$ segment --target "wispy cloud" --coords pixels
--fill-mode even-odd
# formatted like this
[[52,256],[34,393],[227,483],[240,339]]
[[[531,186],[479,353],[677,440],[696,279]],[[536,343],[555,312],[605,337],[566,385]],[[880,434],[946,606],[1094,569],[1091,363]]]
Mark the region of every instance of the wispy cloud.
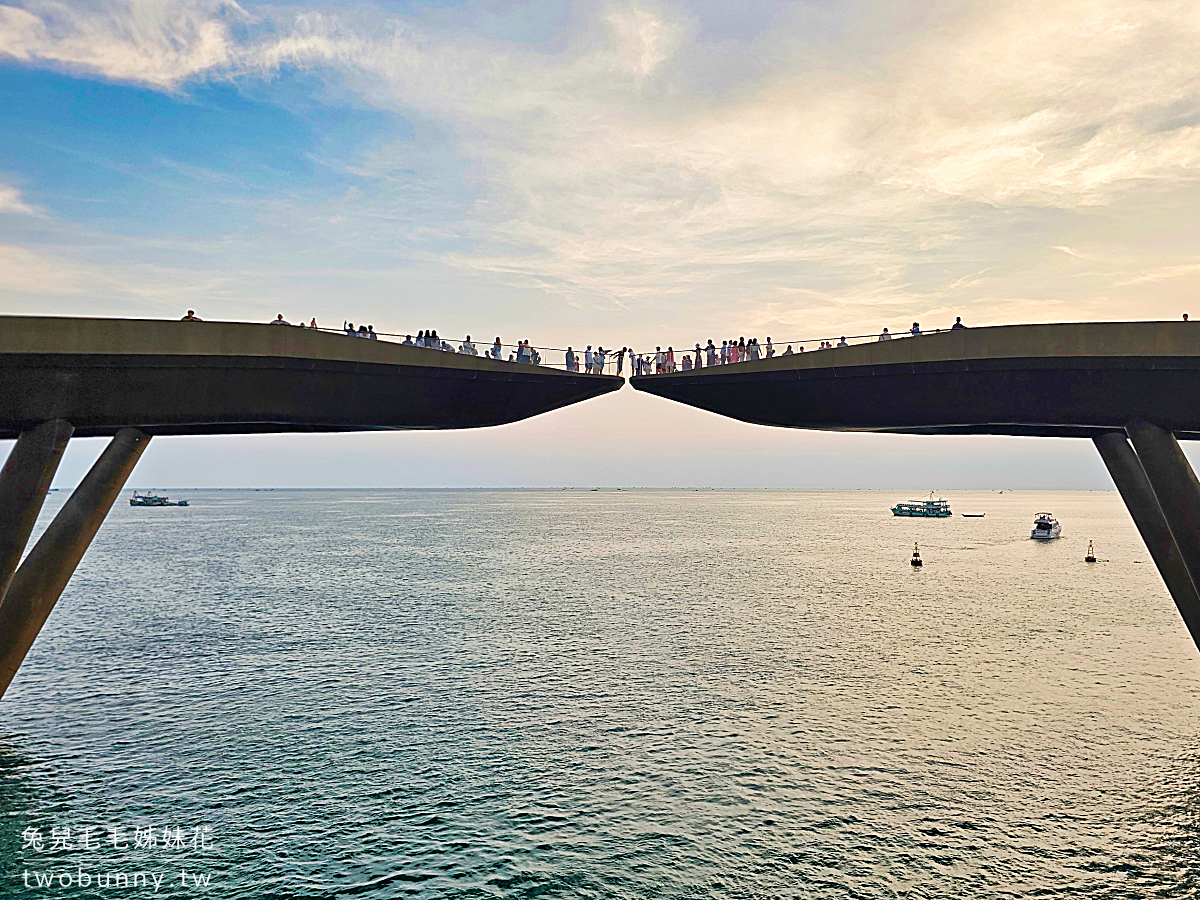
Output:
[[31,215],[37,212],[35,208],[26,203],[18,189],[10,185],[0,182],[0,214],[13,213]]
[[[1078,217],[1146,193],[1168,194],[1200,181],[1199,8],[1195,3],[1070,0],[1055,4],[1018,0],[943,10],[937,23],[911,24],[909,8],[880,2],[875,15],[842,22],[822,40],[808,39],[815,14],[798,6],[794,20],[733,47],[697,39],[702,11],[637,2],[583,7],[570,32],[553,49],[422,28],[420,22],[361,7],[351,14],[244,7],[222,0],[115,0],[82,8],[32,0],[0,9],[0,56],[176,91],[199,79],[271,78],[293,67],[323,73],[370,104],[400,113],[416,125],[418,140],[383,144],[356,166],[381,189],[350,193],[316,211],[289,210],[339,227],[396,220],[392,231],[362,226],[362,246],[430,258],[501,281],[554,292],[585,306],[648,304],[686,295],[701,305],[722,296],[752,297],[756,317],[813,317],[826,307],[884,310],[894,307],[940,309],[945,295],[1048,309],[1017,267],[1085,254],[1075,236],[1024,247],[1020,220],[1064,211]],[[418,222],[410,212],[414,180],[426,196],[461,194]],[[736,53],[755,62],[730,69],[726,57]],[[1125,271],[1113,284],[1151,280]]]

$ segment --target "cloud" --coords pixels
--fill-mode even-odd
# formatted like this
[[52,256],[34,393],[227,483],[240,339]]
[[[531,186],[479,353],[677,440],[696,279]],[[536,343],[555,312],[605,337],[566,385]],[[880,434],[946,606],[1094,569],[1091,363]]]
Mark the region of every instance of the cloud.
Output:
[[30,214],[36,214],[36,210],[24,201],[19,191],[13,186],[0,182],[0,214],[9,213]]
[[236,49],[230,25],[247,19],[245,11],[231,0],[114,0],[70,5],[52,0],[32,0],[22,6],[0,6],[0,55],[24,62],[51,63],[70,70],[167,89],[202,74],[227,70],[235,61]]
[[[939,303],[937,293],[971,290],[1022,309],[1039,299],[997,279],[1055,243],[1072,258],[1086,241],[1060,238],[1025,249],[1014,217],[1066,211],[1078,216],[1148,193],[1170,194],[1200,180],[1199,8],[1194,3],[1069,0],[1054,5],[1023,0],[914,12],[912,7],[878,2],[831,25],[806,7],[753,37],[721,43],[699,39],[706,10],[635,2],[586,7],[554,48],[493,40],[362,7],[339,15],[280,7],[257,12],[223,0],[115,0],[76,7],[35,0],[0,9],[0,56],[176,91],[199,79],[271,78],[290,68],[330,74],[330,82],[412,122],[417,138],[377,147],[356,168],[380,189],[349,194],[313,214],[344,228],[362,222],[362,240],[382,252],[403,250],[589,306],[652,304],[673,297],[758,296],[755,316],[802,302],[804,313],[862,302],[875,309]],[[414,203],[414,183],[428,203]]]

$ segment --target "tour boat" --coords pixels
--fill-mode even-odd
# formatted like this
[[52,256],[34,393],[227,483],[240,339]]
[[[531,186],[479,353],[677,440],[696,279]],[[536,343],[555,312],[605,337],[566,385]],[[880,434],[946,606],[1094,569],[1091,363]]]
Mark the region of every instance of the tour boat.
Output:
[[928,500],[901,502],[892,508],[893,515],[907,517],[928,517],[939,518],[950,517],[952,513],[947,500],[942,499],[934,500],[932,491]]
[[1060,537],[1061,527],[1058,521],[1049,513],[1040,513],[1035,517],[1034,526],[1030,534],[1031,539],[1045,541]]
[[157,495],[152,492],[147,494],[140,494],[135,490],[129,502],[131,506],[161,507],[170,506],[186,507],[189,505],[187,500],[171,501],[166,497]]

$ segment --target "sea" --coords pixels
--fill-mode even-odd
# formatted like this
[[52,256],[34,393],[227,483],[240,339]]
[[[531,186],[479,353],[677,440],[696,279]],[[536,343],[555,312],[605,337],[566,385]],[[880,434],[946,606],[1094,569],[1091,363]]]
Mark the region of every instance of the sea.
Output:
[[[114,508],[0,706],[0,897],[416,898],[1192,898],[1200,894],[1200,657],[1116,493],[947,492],[953,519],[896,519],[889,508],[913,492],[732,490],[328,491],[175,490],[189,508]],[[1028,540],[1034,515],[1046,510],[1063,522],[1062,538],[1045,544]],[[43,525],[67,496],[49,497]],[[915,543],[925,566],[909,566]],[[1083,561],[1090,539],[1099,561]]]

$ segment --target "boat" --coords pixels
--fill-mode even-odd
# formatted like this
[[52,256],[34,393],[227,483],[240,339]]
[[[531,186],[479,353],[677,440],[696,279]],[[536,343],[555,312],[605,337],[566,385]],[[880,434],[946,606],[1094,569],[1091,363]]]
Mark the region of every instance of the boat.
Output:
[[1034,520],[1034,525],[1030,537],[1034,540],[1046,541],[1058,538],[1061,532],[1060,523],[1048,512],[1038,513]]
[[934,492],[930,492],[930,499],[918,501],[902,502],[892,507],[893,516],[942,518],[953,516],[947,500],[942,499],[934,500],[933,496]]
[[979,513],[981,514],[960,514],[964,517],[975,518],[983,518],[986,514]]
[[914,567],[922,567],[923,563],[919,553],[918,547],[916,543],[914,543],[914,548],[911,560],[910,561],[910,565]]
[[129,502],[131,506],[152,507],[164,507],[169,506],[186,507],[189,505],[188,500],[170,501],[168,497],[156,495],[152,492],[145,494],[140,494],[135,490]]

